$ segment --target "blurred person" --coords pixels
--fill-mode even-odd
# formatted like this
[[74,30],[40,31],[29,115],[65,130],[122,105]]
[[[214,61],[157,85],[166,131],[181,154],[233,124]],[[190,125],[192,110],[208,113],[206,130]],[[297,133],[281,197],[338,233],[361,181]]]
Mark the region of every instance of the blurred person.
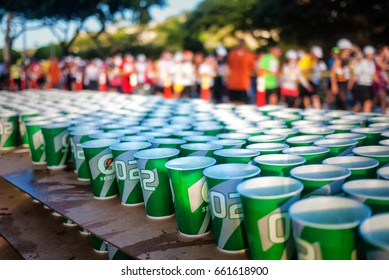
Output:
[[6,84],[7,74],[5,62],[4,64],[3,61],[0,61],[0,90],[2,90],[6,88]]
[[280,69],[280,63],[279,58],[281,57],[282,53],[280,46],[276,45],[271,47],[269,53],[265,54],[260,61],[259,68],[262,72],[263,70],[265,81],[266,103],[274,105],[278,103],[279,95],[279,89],[278,80]]
[[199,66],[198,70],[198,74],[200,78],[201,84],[200,93],[200,97],[207,100],[211,100],[211,93],[213,90],[214,82],[214,78],[216,75],[216,62],[215,57],[211,56],[207,56],[204,60]]
[[108,77],[109,83],[111,88],[116,90],[117,92],[121,92],[122,86],[121,70],[120,69],[122,62],[122,58],[120,54],[116,54],[112,59],[112,63],[108,71]]
[[226,82],[225,80],[227,75],[227,71],[228,71],[226,59],[227,55],[227,51],[224,47],[220,46],[216,49],[216,75],[214,79],[213,97],[216,103],[220,103],[223,101],[223,97],[225,94],[226,86]]
[[254,69],[255,57],[254,53],[248,50],[246,43],[244,39],[239,39],[239,43],[237,47],[231,51],[228,55],[227,60],[228,69],[227,84],[229,99],[230,102],[238,105],[248,103],[248,91],[250,87],[250,78],[252,73]]
[[143,54],[139,54],[137,57],[135,64],[135,68],[136,72],[137,80],[138,85],[144,85],[146,82],[146,74],[148,65],[146,56]]
[[389,69],[389,46],[379,46],[378,50],[378,54],[375,60],[377,76],[377,80],[374,84],[374,88],[376,93],[376,100],[378,104],[380,104],[381,109],[381,113],[385,114],[387,105],[387,95],[389,79],[388,78],[387,72]]
[[89,90],[93,90],[97,91],[99,88],[99,82],[100,68],[98,67],[96,59],[92,59],[87,65],[85,69],[84,78],[84,83]]
[[128,54],[124,56],[124,58],[120,67],[122,79],[122,92],[126,94],[127,94],[131,93],[134,88],[135,87],[137,82],[136,79],[136,73],[134,57],[132,55]]
[[366,113],[372,112],[373,98],[373,82],[378,81],[377,76],[376,68],[374,60],[375,50],[372,46],[367,46],[363,49],[364,57],[357,61],[354,67],[352,76],[349,81],[348,88],[353,94],[355,102],[353,109],[354,112],[360,112],[361,110]]
[[182,97],[186,98],[190,98],[194,89],[196,81],[195,68],[192,62],[193,58],[193,54],[189,51],[186,51],[182,53],[176,53],[175,58],[173,70],[173,79],[174,83],[173,90],[173,98],[178,98]]
[[164,94],[165,88],[168,88],[170,92],[171,91],[172,83],[172,74],[174,66],[173,57],[171,53],[166,51],[164,51],[163,53],[162,51],[160,58],[156,63],[156,85],[157,83],[156,89],[156,93],[159,94]]
[[348,82],[351,77],[351,66],[350,68],[351,60],[351,55],[353,51],[353,46],[351,42],[347,39],[341,39],[337,42],[337,46],[340,50],[339,56],[335,59],[333,65],[331,69],[331,84],[332,104],[330,104],[331,109],[336,109],[347,110],[347,98]]
[[10,90],[14,90],[18,91],[22,89],[21,77],[22,75],[22,59],[19,58],[16,62],[16,63],[11,65],[10,68],[10,80],[11,78],[14,86],[14,88]]
[[27,69],[28,77],[30,82],[29,87],[33,88],[34,89],[43,89],[45,84],[46,79],[45,78],[45,74],[43,66],[41,62],[42,61],[35,60],[35,58]]
[[61,88],[61,70],[59,66],[59,62],[58,58],[55,57],[51,59],[50,62],[48,69],[47,76],[52,88],[59,89]]
[[326,70],[326,66],[324,62],[320,60],[323,56],[323,52],[321,47],[317,46],[312,46],[309,53],[304,55],[299,61],[298,65],[305,78],[309,82],[311,86],[307,87],[300,84],[300,97],[302,98],[303,104],[305,109],[313,107],[313,108],[318,109],[321,107],[320,100],[318,93],[320,86],[323,72]]
[[195,74],[196,79],[194,87],[192,93],[193,96],[191,97],[198,97],[201,91],[201,83],[202,85],[201,76],[199,70],[200,65],[204,62],[204,54],[201,52],[196,52],[193,57],[193,63]]
[[298,107],[298,103],[297,103],[299,95],[299,85],[301,84],[304,89],[308,92],[312,92],[313,88],[304,76],[299,66],[298,61],[298,53],[294,50],[288,50],[285,55],[287,62],[282,66],[281,79],[280,93],[282,98],[289,107]]

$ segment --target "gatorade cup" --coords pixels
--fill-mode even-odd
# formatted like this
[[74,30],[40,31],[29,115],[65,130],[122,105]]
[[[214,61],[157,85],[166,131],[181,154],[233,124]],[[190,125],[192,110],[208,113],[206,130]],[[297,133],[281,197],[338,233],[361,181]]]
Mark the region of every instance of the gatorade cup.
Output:
[[262,177],[247,180],[241,183],[237,186],[237,190],[240,195],[242,204],[245,224],[251,259],[274,260],[291,259],[295,250],[292,235],[292,227],[288,212],[290,206],[300,199],[300,194],[303,189],[302,183],[292,178],[280,177]]
[[189,144],[185,144],[181,145],[181,156],[208,156],[213,157],[214,150],[215,151],[223,148],[223,146],[215,144],[201,143],[191,143]]
[[16,148],[17,144],[18,128],[18,115],[16,112],[6,111],[0,111],[0,151],[10,150],[11,149]]
[[215,164],[216,160],[210,157],[195,156],[197,157],[184,157],[170,160],[165,165],[168,170],[173,195],[173,199],[178,227],[179,232],[184,235],[193,236],[199,236],[209,233],[211,226],[211,215],[209,205],[208,189],[203,172],[204,169]]
[[81,144],[92,139],[88,135],[101,132],[98,130],[92,130],[84,129],[82,130],[75,130],[70,132],[70,142],[73,158],[73,162],[74,168],[77,174],[77,179],[81,181],[90,181],[90,177],[89,170],[85,161],[84,151],[81,146]]
[[299,201],[292,205],[289,210],[289,214],[293,222],[293,231],[298,254],[298,259],[303,260],[348,260],[357,259],[358,227],[360,223],[371,215],[371,210],[365,205],[357,201],[351,199],[338,197],[317,197]]
[[45,151],[43,135],[42,133],[41,126],[44,125],[50,124],[50,122],[44,121],[34,121],[32,122],[26,122],[26,128],[29,144],[30,153],[31,153],[32,164],[37,165],[42,165],[46,164],[46,155]]
[[107,243],[108,259],[111,260],[130,260],[131,258],[127,255],[121,251],[116,247],[109,243]]
[[218,164],[229,163],[238,163],[251,164],[254,158],[260,154],[260,153],[254,150],[244,149],[222,149],[214,152],[214,154]]
[[326,147],[330,149],[328,156],[331,157],[341,156],[345,156],[351,153],[353,148],[355,148],[358,142],[357,140],[347,139],[323,139],[315,142],[314,143],[314,144],[321,147]]
[[93,249],[98,253],[106,253],[107,251],[107,243],[103,240],[92,234],[91,236]]
[[313,165],[306,165],[293,168],[290,172],[291,176],[301,181],[304,185],[304,189],[302,193],[302,197],[307,197],[319,195],[320,196],[325,196],[339,194],[337,193],[341,192],[341,187],[347,177],[351,176],[351,172],[346,168],[340,166],[332,165],[326,165],[317,164]]
[[249,144],[262,143],[284,143],[284,142],[286,138],[285,136],[277,135],[259,135],[257,136],[252,136],[247,139],[249,143]]
[[23,147],[29,147],[29,145],[27,133],[25,123],[28,119],[28,118],[35,117],[39,115],[37,111],[31,110],[33,111],[26,111],[21,113],[19,117],[19,129],[21,137]]
[[68,123],[53,123],[47,124],[41,126],[43,137],[44,138],[46,159],[48,169],[55,170],[62,169],[66,168],[66,166],[69,154],[69,133],[67,129],[69,125]]
[[389,180],[389,166],[385,166],[387,167],[381,167],[381,168],[377,170],[377,175],[379,179],[382,179]]
[[307,161],[303,157],[295,155],[281,154],[274,154],[270,155],[262,155],[254,158],[254,164],[261,169],[261,176],[273,176],[290,177],[290,170],[298,166],[302,165]]
[[379,141],[379,145],[388,146],[389,146],[389,139],[387,139]]
[[367,179],[362,179],[360,180],[356,180],[345,183],[342,187],[343,191],[349,196],[354,199],[359,201],[369,206],[374,214],[381,213],[389,212],[389,180]]
[[361,224],[359,228],[359,232],[364,241],[365,245],[365,251],[367,260],[388,260],[389,258],[389,213],[383,214],[375,215],[367,219]]
[[171,148],[180,149],[180,146],[186,143],[186,141],[182,139],[174,138],[154,138],[147,141],[151,143],[151,148]]
[[148,140],[153,139],[153,137],[145,136],[135,135],[137,136],[127,136],[121,137],[119,138],[121,142],[148,142]]
[[376,178],[376,171],[379,163],[376,159],[371,158],[356,156],[343,156],[339,157],[335,157],[329,158],[323,161],[323,164],[334,165],[345,167],[351,171],[351,175],[345,181],[349,181],[368,178],[372,179]]
[[381,128],[361,127],[359,128],[354,128],[351,133],[355,133],[364,134],[366,137],[364,144],[365,145],[367,146],[372,145],[377,145],[378,143],[382,138],[381,137],[381,133],[385,130]]
[[236,148],[241,148],[244,144],[245,146],[246,141],[244,140],[225,139],[224,139],[220,139],[216,140],[213,140],[206,143],[216,145],[221,145],[223,149]]
[[286,141],[287,144],[291,147],[308,146],[312,146],[314,142],[319,140],[323,139],[323,137],[319,135],[303,135],[301,136],[297,136],[288,138]]
[[137,151],[149,148],[151,144],[147,142],[124,142],[122,143],[117,143],[110,146],[113,155],[114,161],[115,170],[116,178],[118,185],[118,189],[122,204],[126,206],[133,206],[143,204],[143,199],[141,185],[140,181],[139,172],[136,161],[134,155]]
[[357,147],[352,150],[353,154],[366,157],[373,158],[379,161],[379,167],[382,167],[389,163],[389,146],[363,146],[361,147]]
[[90,174],[90,180],[92,187],[92,191],[95,199],[109,199],[118,196],[118,190],[115,173],[115,168],[113,162],[113,156],[111,150],[109,149],[110,145],[120,142],[115,139],[101,139],[99,140],[93,140],[82,143],[81,146],[84,150],[85,158]]
[[283,150],[288,148],[289,147],[287,144],[277,143],[258,143],[254,144],[251,144],[246,147],[248,149],[254,150],[260,152],[261,155],[276,154],[281,154]]
[[203,173],[205,175],[208,187],[212,218],[212,228],[214,236],[218,249],[224,252],[244,252],[247,248],[247,243],[241,203],[239,195],[236,190],[238,184],[247,179],[255,177],[260,174],[260,169],[256,166],[245,164],[221,164],[206,168]]
[[140,178],[146,213],[149,218],[158,219],[168,218],[174,215],[174,206],[172,198],[172,194],[170,189],[168,172],[165,166],[166,162],[178,156],[179,150],[171,148],[155,148],[151,149],[142,150],[134,154],[140,174]]
[[325,147],[311,146],[301,146],[303,147],[298,147],[288,148],[283,150],[282,153],[287,154],[299,155],[306,159],[306,164],[318,164],[322,163],[323,160],[327,158],[330,151],[330,149]]
[[325,138],[328,139],[348,139],[357,140],[358,142],[357,146],[363,146],[366,138],[366,136],[362,134],[354,133],[339,133],[335,134],[331,134],[326,136]]
[[196,135],[192,136],[188,136],[183,138],[183,140],[187,141],[187,143],[206,143],[210,141],[211,141],[219,139],[215,136],[203,135]]

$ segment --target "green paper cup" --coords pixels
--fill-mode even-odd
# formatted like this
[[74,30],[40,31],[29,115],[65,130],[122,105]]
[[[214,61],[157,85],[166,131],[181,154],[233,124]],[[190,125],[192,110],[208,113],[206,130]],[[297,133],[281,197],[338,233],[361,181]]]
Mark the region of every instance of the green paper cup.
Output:
[[283,150],[288,148],[289,147],[287,144],[277,143],[258,143],[254,144],[251,144],[246,147],[248,149],[254,150],[260,152],[261,155],[276,154],[281,154]]
[[101,128],[104,132],[108,132],[117,130],[121,130],[125,128],[126,127],[120,124],[107,124],[102,126],[101,127]]
[[151,144],[147,142],[125,142],[121,143],[116,143],[110,146],[112,153],[114,161],[116,179],[117,181],[119,194],[122,204],[126,206],[134,206],[139,205],[144,203],[143,198],[138,167],[135,159],[134,154],[140,150],[146,149],[151,147]]
[[345,193],[352,198],[361,202],[369,206],[374,214],[389,212],[389,181],[385,180],[371,179],[362,179],[360,180],[356,180],[345,183],[342,188]]
[[45,152],[46,156],[47,168],[53,170],[57,170],[66,168],[67,163],[69,155],[69,133],[67,129],[69,125],[68,123],[52,123],[50,124],[42,125],[41,128],[44,140],[45,145]]
[[381,133],[381,135],[382,139],[389,139],[389,131],[385,131]]
[[327,128],[332,129],[336,132],[334,133],[350,133],[352,129],[356,128],[356,126],[354,125],[330,125],[328,126],[327,127]]
[[181,145],[181,156],[208,156],[213,157],[213,152],[215,151],[223,148],[223,146],[215,144],[201,143],[193,143],[189,144],[185,144]]
[[361,146],[363,147],[358,147],[353,149],[352,152],[356,155],[368,157],[373,158],[379,161],[379,167],[385,166],[385,165],[389,163],[389,146]]
[[359,232],[366,245],[366,259],[371,260],[389,260],[389,213],[384,214],[375,215],[367,219],[361,224],[359,228]]
[[389,139],[387,139],[379,141],[379,145],[388,146],[389,146]]
[[260,135],[258,136],[252,136],[247,139],[249,143],[249,144],[262,143],[284,143],[284,142],[286,138],[285,136],[277,135]]
[[323,164],[331,165],[335,165],[344,167],[350,170],[352,174],[344,181],[349,181],[368,178],[374,179],[376,176],[376,171],[379,163],[376,159],[371,158],[356,156],[343,156],[339,157],[335,157],[329,158],[323,161]]
[[37,165],[45,165],[46,163],[46,155],[45,151],[43,135],[42,133],[41,126],[44,125],[50,124],[50,122],[44,121],[34,121],[32,122],[26,122],[26,128],[29,144],[30,153],[31,153],[32,164]]
[[387,167],[381,167],[381,168],[377,170],[377,175],[379,179],[382,179],[389,180],[389,166],[385,166]]
[[95,133],[99,133],[99,130],[90,130],[86,129],[84,130],[75,130],[70,132],[70,142],[73,159],[73,165],[76,172],[78,180],[83,181],[90,181],[89,169],[85,160],[84,150],[82,149],[81,144],[87,141],[89,141],[92,139],[88,135]]
[[353,133],[357,133],[366,135],[366,139],[365,140],[364,145],[369,146],[373,145],[377,145],[382,138],[381,137],[381,133],[382,133],[384,129],[378,128],[363,127],[359,128],[354,128],[351,132]]
[[351,176],[351,171],[348,169],[340,166],[332,165],[328,165],[314,164],[312,165],[306,165],[293,168],[290,172],[291,176],[301,181],[304,185],[304,189],[302,195],[304,198],[312,196],[326,196],[333,195],[337,194],[341,192],[341,187],[347,177]]
[[167,162],[165,166],[168,170],[173,195],[173,199],[178,227],[179,232],[184,235],[193,236],[201,236],[208,233],[211,228],[211,215],[209,207],[208,187],[203,172],[204,169],[215,164],[216,160],[210,157],[200,157],[188,157],[173,159]]
[[179,131],[172,133],[172,136],[176,138],[182,139],[189,136],[199,135],[203,135],[203,132],[199,131]]
[[137,134],[139,135],[148,137],[157,138],[167,138],[171,136],[171,134],[166,132],[150,131],[146,132],[141,132]]
[[335,130],[327,128],[328,127],[305,127],[303,128],[299,128],[299,132],[304,135],[319,135],[324,136],[329,135],[335,133]]
[[1,111],[0,112],[0,150],[4,151],[16,148],[17,144],[18,132],[18,121],[19,117],[17,113],[13,112],[5,111],[7,112]]
[[246,142],[245,140],[244,140],[222,139],[217,139],[219,140],[213,140],[206,143],[214,145],[222,146],[223,149],[238,148],[240,148],[247,143]]
[[247,179],[255,177],[260,174],[260,169],[256,166],[245,164],[221,164],[206,168],[203,173],[205,175],[208,187],[212,218],[212,228],[214,236],[218,249],[224,252],[241,252],[247,250],[247,243],[241,203],[239,195],[236,190],[238,184]]
[[203,135],[214,136],[218,135],[219,134],[223,133],[224,127],[219,125],[215,125],[217,126],[199,126],[195,127],[194,131],[198,131],[203,133]]
[[119,138],[124,136],[124,134],[119,132],[113,131],[109,132],[102,132],[89,135],[89,138],[93,140],[106,139],[119,139]]
[[238,132],[252,136],[256,136],[263,135],[264,130],[265,130],[264,128],[254,127],[247,127],[234,131],[237,132]]
[[192,136],[188,136],[183,138],[183,140],[187,141],[187,143],[206,143],[210,141],[216,140],[219,139],[215,136],[205,135],[196,135]]
[[326,147],[330,149],[330,151],[328,155],[330,157],[342,156],[349,155],[352,151],[352,149],[356,147],[358,143],[358,141],[357,140],[345,139],[320,139],[322,140],[315,141],[314,144],[321,147]]
[[301,136],[297,136],[288,138],[286,141],[287,144],[291,147],[310,146],[312,146],[314,142],[319,140],[323,139],[323,137],[319,135],[303,135]]
[[119,138],[121,142],[148,142],[148,140],[153,139],[153,137],[147,136],[141,136],[137,135],[135,136],[127,136],[121,137]]
[[325,147],[311,146],[300,146],[302,147],[298,147],[288,148],[283,150],[282,153],[287,154],[299,155],[306,159],[306,164],[318,164],[322,163],[322,161],[328,157],[330,150],[330,149]]
[[281,154],[273,154],[271,155],[262,155],[254,158],[254,162],[261,170],[261,176],[274,176],[289,177],[291,169],[298,166],[302,165],[307,161],[303,157],[295,155]]
[[108,259],[111,260],[131,260],[131,258],[116,247],[109,243],[107,243]]
[[186,141],[182,139],[172,138],[154,138],[147,141],[151,143],[151,148],[171,148],[180,149],[180,146],[186,143]]
[[229,163],[240,163],[251,164],[254,158],[260,154],[260,153],[254,150],[244,149],[222,149],[214,152],[214,154],[218,164]]
[[363,146],[366,138],[366,136],[362,134],[354,133],[337,133],[339,134],[334,134],[328,135],[324,138],[329,139],[340,139],[344,140],[346,139],[357,140],[358,142],[357,146]]
[[93,249],[98,253],[106,253],[107,251],[107,243],[103,240],[94,235],[91,235]]
[[238,133],[221,133],[223,134],[219,134],[216,136],[220,139],[229,139],[238,140],[242,140],[246,141],[249,136],[248,134]]
[[142,191],[145,204],[146,213],[149,218],[158,219],[168,218],[174,215],[174,207],[171,189],[170,188],[170,182],[167,169],[165,165],[167,161],[177,157],[180,152],[179,150],[171,148],[154,148],[152,149],[143,150],[134,154],[140,174],[140,176]]
[[289,214],[292,220],[294,237],[298,254],[298,259],[303,260],[350,260],[357,259],[358,235],[358,227],[360,223],[371,215],[371,211],[368,207],[361,203],[352,199],[337,197],[318,197],[298,201],[289,208]]
[[38,111],[34,111],[25,111],[20,113],[19,120],[19,124],[18,122],[19,127],[19,131],[21,136],[22,144],[23,147],[29,147],[29,145],[27,133],[25,123],[28,119],[34,117],[39,116]]
[[112,145],[119,142],[119,140],[113,139],[102,139],[98,140],[93,140],[82,143],[81,146],[84,150],[85,160],[89,169],[90,179],[93,194],[96,199],[109,199],[118,196],[118,190],[115,173],[115,168],[113,162],[113,156],[111,150],[108,148]]
[[303,189],[302,183],[292,178],[280,177],[262,177],[247,180],[241,183],[237,186],[237,190],[240,195],[241,201],[243,207],[244,221],[246,229],[250,255],[251,259],[264,260],[272,260],[291,259],[295,250],[292,235],[292,227],[288,212],[290,206],[300,199],[300,194]]
[[275,135],[284,136],[287,138],[293,137],[298,135],[298,134],[297,130],[289,128],[282,128],[276,129],[276,128],[274,129],[270,129],[265,131],[264,134],[267,135]]

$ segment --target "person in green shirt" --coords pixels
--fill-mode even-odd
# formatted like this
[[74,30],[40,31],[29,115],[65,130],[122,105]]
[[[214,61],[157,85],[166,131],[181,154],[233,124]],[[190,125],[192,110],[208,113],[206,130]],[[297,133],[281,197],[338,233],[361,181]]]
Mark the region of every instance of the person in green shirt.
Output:
[[279,59],[282,54],[282,50],[281,50],[280,46],[276,45],[271,47],[269,53],[265,54],[261,59],[259,63],[259,70],[264,74],[265,80],[266,102],[268,104],[277,104],[279,99],[279,87],[278,80],[280,68],[280,61]]

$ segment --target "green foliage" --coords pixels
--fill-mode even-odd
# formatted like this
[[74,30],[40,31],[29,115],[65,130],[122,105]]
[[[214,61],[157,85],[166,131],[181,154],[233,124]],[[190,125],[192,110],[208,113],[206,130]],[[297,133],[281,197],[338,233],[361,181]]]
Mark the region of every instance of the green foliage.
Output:
[[[13,63],[16,62],[17,59],[21,58],[21,54],[18,52],[14,50],[12,50],[11,53],[11,60]],[[0,49],[0,60],[2,63],[3,59],[3,49]]]
[[62,51],[63,51],[60,45],[49,45],[37,49],[34,55],[35,58],[40,59],[47,59],[51,58],[52,55],[57,57],[61,57],[63,55]]

